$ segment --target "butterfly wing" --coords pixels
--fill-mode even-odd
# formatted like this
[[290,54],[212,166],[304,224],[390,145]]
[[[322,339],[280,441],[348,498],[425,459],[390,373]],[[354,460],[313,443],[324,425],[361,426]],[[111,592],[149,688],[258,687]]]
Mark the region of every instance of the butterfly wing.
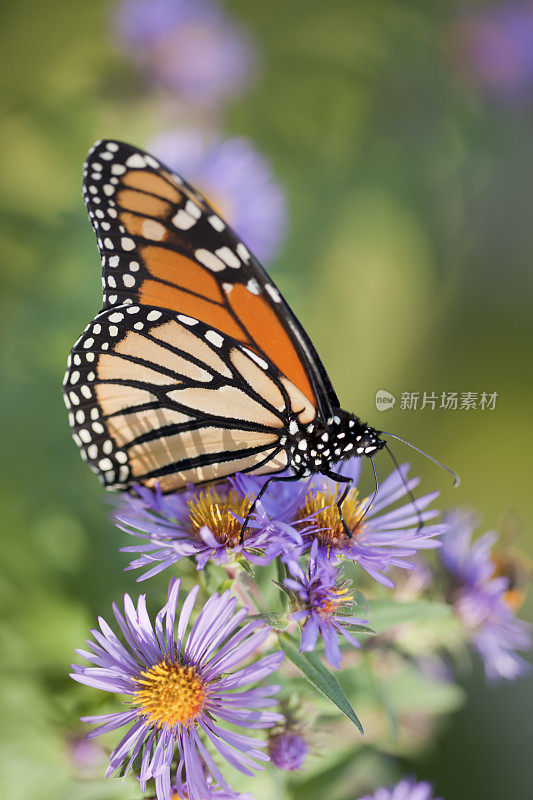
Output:
[[97,237],[103,265],[104,309],[127,302],[175,311],[199,320],[239,342],[270,362],[314,404],[320,416],[326,419],[339,404],[326,372],[309,338],[275,285],[252,254],[202,196],[181,178],[150,155],[132,146],[114,141],[97,142],[90,153],[84,169],[84,194],[90,217]]
[[284,434],[293,420],[304,426],[315,418],[316,409],[306,396],[267,359],[226,334],[186,315],[130,303],[102,311],[87,327],[71,352],[63,388],[74,438],[86,460],[107,488],[123,489],[136,482],[151,486],[158,482],[163,491],[175,490],[190,482],[197,484],[224,478],[237,472],[275,473],[289,466]]

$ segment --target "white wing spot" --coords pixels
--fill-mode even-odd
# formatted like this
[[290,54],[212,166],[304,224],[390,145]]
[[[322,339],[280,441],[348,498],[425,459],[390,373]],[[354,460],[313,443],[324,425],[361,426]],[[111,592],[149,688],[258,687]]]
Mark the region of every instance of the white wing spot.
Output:
[[121,242],[122,248],[127,251],[132,250],[135,248],[135,243],[131,238],[127,237],[122,237]]
[[208,218],[208,221],[214,229],[220,232],[225,229],[225,224],[217,215],[213,215]]
[[186,315],[178,314],[178,320],[184,324],[191,326],[196,325],[199,321]]
[[279,292],[276,287],[271,284],[266,284],[265,288],[268,293],[273,300],[277,303],[281,302],[281,296]]
[[250,253],[242,242],[239,242],[236,247],[237,252],[242,259],[247,262],[250,258]]
[[147,318],[148,321],[155,321],[159,319],[162,315],[160,311],[154,310],[153,310],[148,313]]
[[126,161],[126,166],[133,168],[142,168],[146,167],[147,163],[144,157],[137,152],[129,157]]
[[175,215],[172,219],[173,225],[181,230],[188,230],[196,223],[196,219],[191,215],[182,209],[180,209]]
[[189,199],[186,203],[185,208],[186,212],[197,219],[201,218],[201,209],[193,202]]
[[205,266],[214,271],[223,271],[227,266],[213,253],[208,250],[201,248],[196,250],[194,255],[197,260]]
[[240,261],[228,246],[223,246],[215,251],[216,255],[220,257],[229,267],[238,268],[242,265]]
[[165,226],[155,220],[149,219],[145,219],[142,225],[142,236],[152,241],[160,241],[164,238],[166,231]]
[[205,333],[205,338],[217,347],[221,347],[223,343],[223,338],[220,334],[215,331],[211,330],[207,330]]
[[259,295],[261,292],[261,288],[256,278],[252,278],[247,282],[246,287],[251,294]]

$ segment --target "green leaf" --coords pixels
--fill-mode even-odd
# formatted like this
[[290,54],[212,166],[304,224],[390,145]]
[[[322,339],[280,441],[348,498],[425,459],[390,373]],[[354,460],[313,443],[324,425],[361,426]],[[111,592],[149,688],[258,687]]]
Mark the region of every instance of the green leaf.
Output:
[[353,722],[363,735],[364,731],[359,720],[347,698],[337,678],[327,669],[319,658],[312,653],[300,653],[296,643],[287,634],[281,634],[279,638],[280,644],[287,656],[303,674],[310,683],[333,703]]
[[239,561],[240,567],[249,575],[253,578],[255,577],[255,571],[251,563],[246,560],[244,558]]
[[402,602],[386,600],[370,600],[368,604],[367,614],[370,625],[377,633],[381,633],[397,625],[412,622],[417,622],[440,619],[451,615],[451,607],[444,603],[428,600],[419,600],[412,602]]
[[292,601],[297,597],[296,593],[282,584],[277,581],[272,579],[271,583],[278,587],[278,589]]
[[272,627],[280,630],[286,628],[289,622],[287,615],[281,612],[267,610],[252,616],[253,619],[259,618],[263,619],[266,623]]

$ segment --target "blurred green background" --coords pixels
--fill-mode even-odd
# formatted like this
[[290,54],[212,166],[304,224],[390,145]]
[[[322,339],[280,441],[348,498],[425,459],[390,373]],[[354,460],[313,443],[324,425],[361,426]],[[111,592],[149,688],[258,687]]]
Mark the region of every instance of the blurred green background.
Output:
[[[261,53],[258,83],[226,109],[221,125],[224,134],[248,136],[268,159],[289,200],[288,235],[280,256],[271,269],[316,344],[345,408],[422,446],[461,473],[462,487],[453,491],[446,474],[398,444],[397,457],[410,460],[428,488],[442,488],[441,507],[466,503],[480,510],[484,528],[502,528],[533,556],[531,469],[531,308],[533,93],[510,97],[487,92],[466,75],[457,51],[457,18],[465,4],[450,2],[319,0],[272,0],[267,4],[233,0],[227,9],[251,29]],[[133,786],[77,781],[64,732],[77,736],[84,695],[64,676],[97,613],[108,613],[112,599],[135,584],[116,548],[122,541],[110,522],[99,484],[80,459],[70,436],[60,390],[67,353],[85,324],[101,306],[99,258],[80,194],[82,161],[94,139],[115,137],[143,145],[165,122],[159,103],[113,46],[109,23],[110,3],[24,0],[2,4],[0,85],[2,89],[1,164],[1,394],[2,452],[0,485],[2,536],[0,655],[0,796],[8,800],[38,800],[130,797]],[[529,711],[533,679],[487,690],[480,670],[465,680],[468,704],[445,723],[430,751],[405,763],[405,770],[434,781],[445,800],[530,799],[533,722]],[[379,388],[394,392],[498,392],[495,411],[403,410],[376,411],[374,397]],[[347,779],[340,790],[320,789],[320,796],[351,800]],[[384,475],[390,468],[383,456],[378,467]],[[491,3],[476,3],[477,10],[490,10]],[[523,616],[532,618],[531,601]]]

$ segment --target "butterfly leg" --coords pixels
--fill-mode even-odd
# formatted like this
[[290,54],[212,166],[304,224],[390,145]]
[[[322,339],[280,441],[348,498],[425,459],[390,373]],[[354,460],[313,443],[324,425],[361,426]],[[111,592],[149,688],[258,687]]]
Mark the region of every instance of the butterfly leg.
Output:
[[279,477],[276,475],[272,475],[267,479],[254,499],[241,529],[240,538],[240,543],[242,544],[244,540],[244,535],[250,519],[255,510],[257,504],[265,493],[269,485],[274,482],[293,482],[301,479],[302,475],[301,473],[296,473],[293,475]]
[[335,473],[329,471],[324,473],[326,476],[340,483],[347,484],[341,496],[336,504],[338,509],[340,518],[345,531],[348,537],[352,538],[353,534],[346,522],[342,513],[342,505],[351,488],[352,480],[351,478]]
[[[344,476],[333,473],[327,473],[327,476],[339,482],[346,483],[348,484],[337,502],[337,506],[343,526],[349,538],[352,538],[353,533],[348,526],[342,514],[342,505],[350,489],[351,479]],[[375,479],[375,488],[372,497],[358,523],[360,523],[373,504],[379,489],[379,482],[375,465],[374,460],[370,455]]]

